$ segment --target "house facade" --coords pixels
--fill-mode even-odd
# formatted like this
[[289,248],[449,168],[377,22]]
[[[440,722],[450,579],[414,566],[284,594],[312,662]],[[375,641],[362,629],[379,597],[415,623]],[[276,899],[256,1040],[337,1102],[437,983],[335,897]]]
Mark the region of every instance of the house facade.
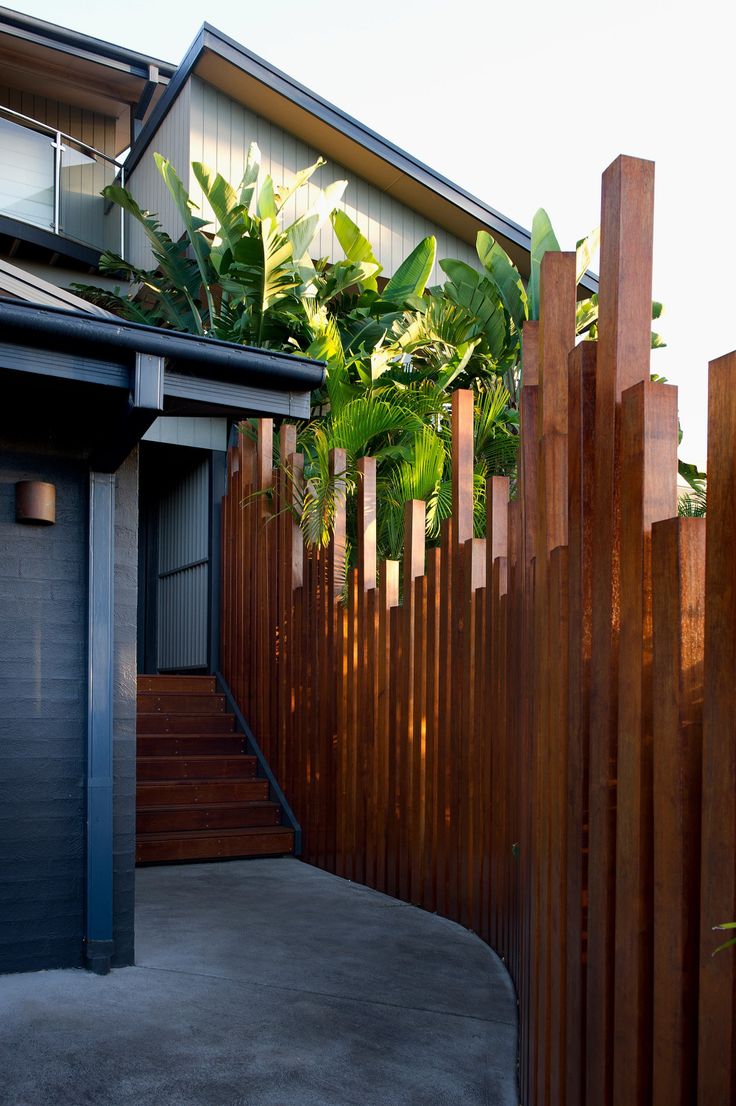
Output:
[[[0,972],[86,964],[98,971],[133,962],[134,861],[248,854],[247,839],[261,855],[273,846],[250,808],[248,830],[231,819],[247,782],[227,801],[206,800],[219,836],[193,812],[208,786],[163,777],[170,754],[200,741],[191,705],[200,694],[219,749],[243,748],[253,762],[253,795],[278,830],[299,833],[226,688],[214,685],[219,649],[219,513],[232,428],[249,415],[308,417],[310,391],[323,382],[324,366],[298,358],[120,322],[67,291],[74,281],[107,284],[98,267],[101,252],[111,248],[139,266],[151,261],[139,229],[99,195],[105,184],[117,179],[176,237],[179,219],[152,158],[155,151],[169,158],[198,203],[202,199],[190,163],[200,159],[237,185],[250,142],[258,142],[266,169],[283,184],[322,155],[328,162],[313,178],[314,188],[345,177],[344,208],[372,243],[387,277],[428,233],[438,239],[438,254],[477,264],[474,243],[480,228],[491,232],[528,276],[529,233],[206,24],[178,66],[0,8],[0,387],[0,850]],[[335,260],[341,252],[329,227],[318,242],[318,255]],[[136,700],[149,720],[138,732],[138,751],[148,749],[144,774],[136,754]],[[173,835],[174,813],[189,837],[191,853]],[[181,717],[172,723],[170,695],[183,695]],[[180,797],[168,813],[160,793],[168,788]],[[192,680],[181,693],[162,680]],[[200,792],[184,802],[185,786]],[[309,204],[309,188],[295,202]],[[139,835],[136,855],[136,781]]]

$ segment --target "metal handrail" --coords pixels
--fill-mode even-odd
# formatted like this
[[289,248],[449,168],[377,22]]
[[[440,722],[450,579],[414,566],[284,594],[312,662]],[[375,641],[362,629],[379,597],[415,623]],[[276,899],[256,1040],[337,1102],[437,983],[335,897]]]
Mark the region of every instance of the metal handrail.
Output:
[[32,124],[39,129],[53,136],[58,136],[71,142],[120,169],[124,168],[123,163],[74,136],[31,117],[0,104],[0,112]]
[[[72,143],[82,151],[113,166],[118,171],[120,186],[125,186],[125,169],[123,163],[76,137],[6,106],[0,103],[0,113],[19,121],[18,126],[32,124],[27,129],[35,129],[50,136],[52,140],[51,145],[54,151],[53,231],[58,235],[62,235],[61,222],[61,156],[65,147],[64,142]],[[125,210],[120,208],[120,256],[125,257]]]

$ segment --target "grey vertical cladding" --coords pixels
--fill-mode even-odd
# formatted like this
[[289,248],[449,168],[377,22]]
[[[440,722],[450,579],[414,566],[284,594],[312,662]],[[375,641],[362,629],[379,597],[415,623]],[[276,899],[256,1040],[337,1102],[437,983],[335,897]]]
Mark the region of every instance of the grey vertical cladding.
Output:
[[158,668],[163,669],[205,667],[208,662],[209,510],[209,459],[204,459],[169,490],[162,498],[159,511]]
[[[159,153],[170,161],[182,180],[187,183],[190,159],[190,139],[189,82],[187,82],[163,121],[151,144],[126,182],[126,186],[131,191],[141,208],[155,213],[166,231],[176,240],[184,231],[183,222],[174,202],[155,164],[154,153]],[[150,267],[153,263],[151,249],[143,230],[134,219],[126,219],[126,258],[138,267]]]
[[[184,227],[152,158],[154,150],[163,154],[173,163],[203,217],[212,218],[212,212],[190,167],[190,161],[201,161],[237,187],[243,175],[248,148],[254,140],[260,147],[263,169],[271,174],[277,186],[290,183],[297,172],[314,163],[323,152],[315,149],[198,78],[193,76],[185,85],[127,183],[140,206],[157,213],[163,226],[177,239]],[[390,276],[422,238],[433,234],[437,240],[437,260],[428,284],[441,283],[445,278],[438,261],[448,257],[463,261],[476,268],[481,268],[475,248],[432,222],[339,164],[331,162],[316,172],[308,186],[289,200],[284,211],[287,222],[303,213],[316,198],[316,187],[323,188],[335,180],[346,179],[349,184],[340,205],[372,244],[385,276]],[[329,221],[321,229],[313,245],[312,255],[334,261],[344,256]],[[151,265],[151,250],[137,225],[130,228],[130,259],[139,266]]]

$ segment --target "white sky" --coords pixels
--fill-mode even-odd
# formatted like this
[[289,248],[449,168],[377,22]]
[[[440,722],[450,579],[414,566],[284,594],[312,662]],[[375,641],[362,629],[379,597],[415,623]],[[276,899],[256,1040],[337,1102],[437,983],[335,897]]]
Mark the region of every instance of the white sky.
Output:
[[600,173],[620,152],[652,159],[657,163],[654,293],[667,310],[658,327],[669,347],[652,355],[652,367],[678,385],[683,437],[681,457],[705,465],[707,361],[736,348],[736,219],[735,83],[736,3],[732,0],[587,0],[450,0],[287,0],[207,6],[189,1],[126,0],[116,5],[68,0],[9,0],[22,11],[178,63],[205,19],[525,227],[539,205],[548,210],[563,248],[573,249],[576,240],[600,222]]

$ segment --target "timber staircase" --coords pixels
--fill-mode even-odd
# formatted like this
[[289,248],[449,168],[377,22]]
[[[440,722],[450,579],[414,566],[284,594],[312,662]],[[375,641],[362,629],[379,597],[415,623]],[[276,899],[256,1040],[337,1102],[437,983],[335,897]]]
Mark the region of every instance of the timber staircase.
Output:
[[235,715],[226,712],[225,696],[217,692],[214,677],[190,676],[139,676],[137,715],[137,830],[136,859],[138,864],[281,855],[293,852],[294,831],[282,823],[282,807],[271,798],[269,780],[257,777],[257,758],[246,753],[246,736],[237,730]]

